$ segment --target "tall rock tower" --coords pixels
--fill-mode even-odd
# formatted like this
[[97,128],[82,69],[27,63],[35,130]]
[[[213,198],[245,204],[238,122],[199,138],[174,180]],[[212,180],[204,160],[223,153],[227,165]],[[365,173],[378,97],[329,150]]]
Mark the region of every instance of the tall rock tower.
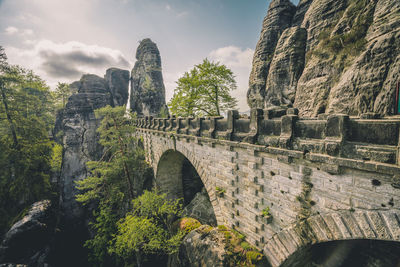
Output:
[[353,1],[339,0],[300,0],[296,8],[289,0],[272,0],[267,15],[264,20],[260,38],[255,51],[252,70],[249,82],[248,103],[251,108],[270,108],[294,105],[302,116],[315,117],[323,113],[345,113],[351,115],[372,112],[384,115],[399,113],[398,106],[400,75],[400,1],[386,0]]
[[159,51],[156,44],[147,38],[141,41],[136,52],[136,58],[137,60],[131,73],[131,83],[130,106],[131,110],[141,116],[157,116],[166,111],[165,90],[162,74],[161,59]]

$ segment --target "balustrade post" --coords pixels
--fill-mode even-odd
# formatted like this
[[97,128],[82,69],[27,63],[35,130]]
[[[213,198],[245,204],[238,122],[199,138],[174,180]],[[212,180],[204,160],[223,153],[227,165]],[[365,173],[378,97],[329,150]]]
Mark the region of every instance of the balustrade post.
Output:
[[217,119],[218,120],[224,118],[222,117],[210,117],[210,128],[208,133],[208,137],[213,138],[215,138],[216,128]]
[[236,120],[239,119],[239,112],[236,110],[229,110],[227,114],[227,124],[226,139],[228,140],[232,140],[234,139],[234,135]]
[[347,132],[348,126],[349,116],[344,114],[335,114],[328,116],[325,132],[325,150],[328,155],[335,156],[341,156],[342,152],[341,153],[341,148],[344,143],[347,136]]
[[195,133],[194,131],[195,136],[201,136],[201,130],[202,124],[204,120],[204,118],[196,118],[197,128],[196,126]]
[[281,134],[279,140],[279,146],[282,148],[290,149],[292,146],[292,142],[294,138],[294,134],[295,124],[298,119],[298,115],[286,115],[281,117]]
[[261,109],[253,109],[251,110],[250,119],[250,130],[249,134],[245,137],[243,141],[246,142],[251,143],[253,144],[257,142],[258,136],[260,132],[260,126],[263,119],[263,110]]

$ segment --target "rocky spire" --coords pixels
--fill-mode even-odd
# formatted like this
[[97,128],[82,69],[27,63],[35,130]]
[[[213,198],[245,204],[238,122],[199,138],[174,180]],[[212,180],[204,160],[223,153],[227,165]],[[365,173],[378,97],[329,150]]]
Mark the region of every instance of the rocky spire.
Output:
[[249,82],[249,88],[247,94],[248,105],[252,108],[264,108],[264,102],[266,81],[275,48],[281,34],[286,28],[290,27],[296,8],[289,0],[273,0],[270,4],[268,12],[264,20],[260,38],[257,44],[253,59],[253,64]]
[[131,83],[130,106],[131,110],[139,115],[145,115],[157,116],[166,108],[165,93],[165,89],[162,74],[161,59],[159,51],[156,44],[147,38],[141,41],[136,52],[136,58],[137,60],[131,73]]

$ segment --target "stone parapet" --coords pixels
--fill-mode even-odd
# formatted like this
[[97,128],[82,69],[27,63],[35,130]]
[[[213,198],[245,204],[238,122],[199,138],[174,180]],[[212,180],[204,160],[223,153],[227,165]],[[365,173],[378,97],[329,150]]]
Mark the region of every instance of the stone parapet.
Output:
[[236,110],[228,111],[227,117],[189,118],[174,117],[164,118],[143,117],[137,119],[136,126],[140,128],[179,134],[252,144],[273,149],[278,148],[299,152],[305,155],[309,153],[325,155],[348,159],[359,160],[365,163],[374,162],[396,165],[400,165],[400,118],[378,118],[363,115],[356,119],[343,114],[323,114],[317,118],[298,117],[298,110],[293,108],[283,111],[252,109],[250,118],[241,118]]

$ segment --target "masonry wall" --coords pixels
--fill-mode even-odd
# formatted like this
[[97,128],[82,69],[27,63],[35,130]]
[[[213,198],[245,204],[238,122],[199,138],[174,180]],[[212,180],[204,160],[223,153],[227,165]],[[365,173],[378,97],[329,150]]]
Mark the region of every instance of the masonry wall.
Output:
[[[335,152],[337,156],[331,155],[325,150],[312,149],[305,151],[298,149],[295,144],[312,140],[296,140],[289,135],[290,145],[276,146],[261,144],[250,144],[249,138],[243,137],[242,141],[224,140],[209,134],[208,138],[200,134],[180,133],[187,125],[180,125],[176,131],[152,129],[151,125],[143,123],[139,132],[143,136],[148,161],[153,165],[156,174],[163,154],[170,150],[179,151],[193,164],[200,176],[210,197],[218,222],[236,229],[245,234],[250,242],[263,250],[273,266],[278,266],[298,249],[308,244],[332,240],[359,239],[375,239],[400,241],[400,169],[396,159],[390,163],[374,161],[370,158],[348,158],[344,152]],[[397,143],[386,138],[384,142],[393,144],[384,144],[356,143],[360,147],[392,151],[398,150]],[[165,191],[174,191],[177,184],[158,180],[157,184]],[[272,140],[275,135],[260,135],[253,136],[253,140],[268,139]],[[303,131],[311,135],[310,129],[315,129],[315,120],[312,127],[307,130],[307,122],[302,123]],[[262,211],[267,208],[272,216],[272,221],[262,216]],[[219,197],[217,186],[226,192]],[[346,145],[338,141],[341,150],[347,149]],[[276,122],[261,122],[273,126]],[[398,121],[389,121],[393,125],[399,125]],[[280,129],[279,139],[285,137]],[[326,120],[321,127],[326,131]],[[229,122],[226,127],[221,129],[227,131]]]

